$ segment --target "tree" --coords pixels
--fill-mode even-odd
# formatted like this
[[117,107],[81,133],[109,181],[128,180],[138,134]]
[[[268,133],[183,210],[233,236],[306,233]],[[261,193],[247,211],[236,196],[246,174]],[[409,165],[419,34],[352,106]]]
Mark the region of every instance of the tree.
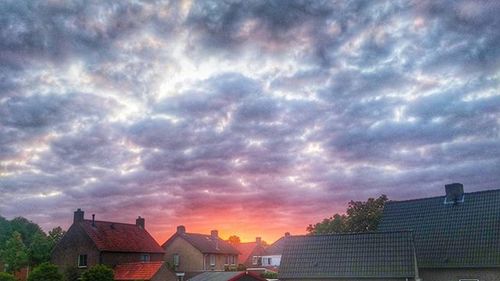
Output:
[[24,244],[27,245],[31,245],[33,239],[36,234],[45,235],[45,234],[39,225],[36,224],[23,217],[16,217],[10,221],[10,225],[11,225],[13,231],[16,231],[20,233]]
[[347,209],[346,214],[336,214],[330,218],[326,218],[322,221],[313,225],[307,226],[307,231],[311,234],[328,234],[335,233],[358,232],[362,232],[375,231],[380,220],[384,206],[388,199],[386,195],[381,195],[378,199],[370,198],[366,201],[350,201]]
[[4,246],[5,242],[11,237],[12,233],[12,229],[9,221],[3,217],[0,216],[0,249]]
[[49,231],[48,238],[50,241],[52,245],[51,249],[52,248],[59,242],[66,232],[59,226],[56,227]]
[[2,260],[6,265],[6,272],[12,273],[17,271],[28,264],[28,257],[27,250],[22,240],[20,232],[14,231],[11,236],[11,238],[6,241],[5,245],[1,251],[0,256]]
[[241,243],[241,241],[239,237],[235,235],[233,235],[228,238],[228,242],[233,245],[237,245]]
[[63,280],[63,276],[58,272],[58,269],[56,265],[47,262],[41,264],[34,268],[34,269],[31,273],[28,278],[28,281],[61,281]]
[[29,261],[30,265],[35,265],[40,264],[44,262],[48,262],[50,259],[50,253],[52,249],[52,245],[50,239],[44,234],[36,233],[32,238],[31,246],[29,246],[28,253]]
[[74,266],[69,266],[71,267],[67,267],[64,272],[64,280],[67,281],[78,281],[80,280],[80,276],[81,274],[78,268]]
[[15,277],[11,274],[4,272],[0,272],[0,281],[17,281]]
[[114,281],[114,274],[112,270],[108,267],[104,265],[96,265],[87,271],[83,273],[80,279],[82,281]]

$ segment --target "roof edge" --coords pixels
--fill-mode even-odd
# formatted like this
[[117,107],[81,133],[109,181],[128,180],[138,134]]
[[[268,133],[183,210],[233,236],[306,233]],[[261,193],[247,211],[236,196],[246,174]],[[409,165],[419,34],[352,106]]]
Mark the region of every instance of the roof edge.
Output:
[[[399,203],[416,201],[432,199],[443,198],[447,196],[445,195],[439,195],[441,196],[436,196],[420,198],[411,199],[399,200],[391,200],[386,202],[385,204]],[[482,193],[496,192],[500,192],[500,189],[487,189],[489,190],[485,190],[470,192],[464,192],[464,195],[468,195]]]

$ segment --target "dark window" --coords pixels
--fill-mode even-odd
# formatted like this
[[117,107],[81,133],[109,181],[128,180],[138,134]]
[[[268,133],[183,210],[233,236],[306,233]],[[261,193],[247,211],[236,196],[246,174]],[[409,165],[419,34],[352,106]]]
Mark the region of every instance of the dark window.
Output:
[[144,262],[150,261],[150,257],[149,254],[142,254],[140,258],[141,261]]
[[86,254],[82,254],[78,256],[78,267],[87,267],[87,256]]
[[179,254],[174,254],[173,257],[173,265],[175,266],[179,266],[180,262],[180,258]]

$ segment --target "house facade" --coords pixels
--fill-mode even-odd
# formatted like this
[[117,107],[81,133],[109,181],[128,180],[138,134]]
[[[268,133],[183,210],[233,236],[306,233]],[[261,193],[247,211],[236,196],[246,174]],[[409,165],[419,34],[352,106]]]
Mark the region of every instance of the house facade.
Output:
[[386,203],[378,230],[386,231],[412,230],[415,238],[416,253],[421,277],[424,281],[458,281],[462,280],[473,281],[489,281],[500,280],[500,190],[494,190],[466,193],[461,183],[445,185],[445,195],[436,197],[402,201],[394,201]]
[[372,281],[381,281],[396,280],[403,281],[420,280],[412,233],[407,231],[400,231],[396,232],[383,232],[302,236],[291,236],[285,241],[278,277],[281,281],[297,281],[316,280],[325,281],[329,280],[336,281],[353,281],[357,280]]
[[212,230],[210,235],[194,233],[187,233],[185,226],[178,226],[176,233],[169,238],[162,246],[165,251],[165,261],[172,265],[175,271],[179,273],[186,273],[185,280],[197,274],[207,271],[223,271],[229,268],[237,268],[239,251],[230,244],[219,237],[217,230]]
[[285,243],[290,236],[290,232],[286,232],[284,235],[268,247],[267,246],[266,253],[261,258],[261,264],[263,267],[270,268],[279,268],[281,261],[281,256],[283,252],[284,246]]
[[51,253],[51,261],[55,264],[62,270],[72,267],[76,267],[82,271],[84,271],[96,265],[101,264],[114,268],[122,264],[159,262],[163,263],[164,253],[163,249],[145,229],[145,218],[138,217],[135,224],[130,224],[95,220],[95,216],[90,220],[84,219],[84,211],[78,209],[74,214],[73,223]]

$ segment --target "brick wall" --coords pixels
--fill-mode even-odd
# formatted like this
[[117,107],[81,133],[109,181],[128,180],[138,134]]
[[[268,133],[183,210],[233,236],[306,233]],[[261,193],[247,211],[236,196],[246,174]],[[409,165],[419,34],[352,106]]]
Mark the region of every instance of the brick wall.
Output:
[[477,279],[481,281],[496,281],[500,280],[500,268],[487,268],[483,269],[419,269],[419,274],[422,280],[423,281],[458,281],[461,279]]
[[181,237],[177,237],[172,241],[171,241],[167,247],[165,247],[166,254],[165,255],[165,261],[173,265],[173,258],[174,254],[179,254],[180,258],[180,264],[176,271],[184,272],[199,271],[203,271],[203,254],[197,249]]
[[60,271],[62,272],[69,267],[78,267],[78,256],[81,254],[87,254],[87,269],[99,263],[99,252],[92,241],[85,233],[83,229],[78,224],[73,224],[54,249],[51,255],[51,261],[58,266]]
[[118,264],[124,263],[139,262],[141,261],[141,255],[145,254],[149,254],[150,258],[150,261],[162,261],[165,255],[161,253],[135,253],[113,252],[101,252],[101,260],[102,264],[109,265],[107,266],[113,267]]

